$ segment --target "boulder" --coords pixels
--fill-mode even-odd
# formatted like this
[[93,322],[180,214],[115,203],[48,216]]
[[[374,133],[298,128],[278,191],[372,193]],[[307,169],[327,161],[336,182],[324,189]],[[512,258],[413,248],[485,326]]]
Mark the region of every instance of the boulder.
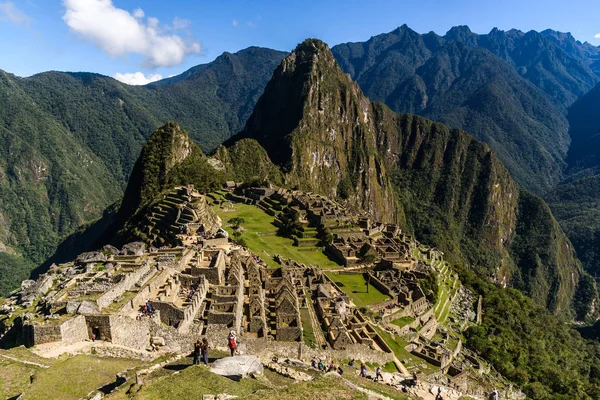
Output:
[[107,253],[111,255],[119,255],[120,251],[115,247],[111,245],[105,245],[103,248],[103,250]]
[[217,360],[211,366],[210,371],[216,374],[234,379],[246,377],[251,374],[264,374],[264,369],[262,364],[258,358],[254,356],[238,356],[236,357],[228,357]]
[[81,303],[76,301],[68,301],[66,307],[66,309],[67,313],[72,314],[74,314],[78,309]]
[[101,262],[105,262],[107,259],[106,255],[100,252],[96,251],[90,251],[92,252],[87,252],[80,254],[77,258],[77,262],[81,264],[85,264]]
[[97,393],[92,397],[88,400],[101,400],[102,398],[102,394],[99,392]]
[[142,256],[146,250],[146,246],[145,243],[141,242],[133,242],[123,246],[122,251],[121,250],[122,255],[129,255]]
[[40,297],[46,294],[52,288],[54,279],[52,276],[51,276],[46,275],[48,276],[46,276],[40,280],[38,280],[38,283],[35,288],[35,292],[36,296]]
[[151,341],[157,346],[165,346],[165,340],[164,338],[159,336],[154,336],[156,337],[151,337]]
[[26,291],[36,284],[36,281],[32,280],[28,279],[30,280],[26,280],[22,281],[21,285],[21,289],[22,291]]
[[82,315],[91,314],[95,314],[100,312],[99,307],[94,303],[90,301],[86,300],[84,300],[80,305],[77,310],[77,313]]

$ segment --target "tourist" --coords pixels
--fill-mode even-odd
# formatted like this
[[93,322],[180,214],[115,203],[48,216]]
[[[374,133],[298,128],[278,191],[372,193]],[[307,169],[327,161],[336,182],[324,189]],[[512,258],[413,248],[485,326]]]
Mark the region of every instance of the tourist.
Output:
[[318,366],[318,370],[320,371],[324,371],[325,367],[325,365],[323,361],[321,360],[319,360]]
[[311,361],[311,367],[315,369],[317,369],[317,361],[314,357]]
[[207,365],[208,367],[208,355],[209,345],[208,340],[205,336],[202,341],[201,352],[203,361],[206,367]]
[[200,364],[200,360],[201,346],[200,340],[197,340],[194,345],[193,356],[193,363],[194,365],[198,365]]
[[418,378],[416,372],[413,372],[413,386],[416,386],[418,383]]
[[152,352],[157,351],[157,348],[155,343],[154,342],[153,338],[150,339],[150,344],[151,350]]
[[362,363],[360,369],[360,375],[361,377],[366,378],[367,376],[367,368],[365,363]]
[[336,369],[335,366],[335,365],[333,361],[332,360],[328,367],[326,372],[330,372]]
[[379,379],[380,377],[383,382],[384,380],[381,368],[378,366],[377,365],[376,371],[376,375],[374,380],[375,382],[379,381]]
[[338,366],[337,369],[337,371],[340,376],[343,375],[343,371],[344,372],[342,368],[340,367],[342,366]]
[[499,393],[497,389],[495,387],[490,394],[489,399],[492,400],[499,400]]
[[355,362],[355,361],[353,358],[350,362],[349,360],[348,366],[353,367]]
[[235,331],[232,330],[229,335],[228,338],[228,345],[232,357],[234,356],[237,348],[237,340]]

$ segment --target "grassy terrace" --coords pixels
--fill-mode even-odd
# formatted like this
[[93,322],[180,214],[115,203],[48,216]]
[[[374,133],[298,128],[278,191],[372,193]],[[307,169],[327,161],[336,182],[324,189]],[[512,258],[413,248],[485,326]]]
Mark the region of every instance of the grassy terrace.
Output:
[[405,316],[407,317],[403,317],[390,321],[390,323],[395,325],[401,328],[415,321],[415,319],[411,317]]
[[289,258],[308,265],[315,265],[324,268],[329,268],[340,267],[337,263],[329,259],[321,250],[314,247],[306,247],[300,248],[293,245],[293,240],[288,238],[281,237],[276,235],[277,229],[272,223],[274,218],[256,206],[236,203],[234,206],[235,211],[224,211],[218,206],[212,207],[222,219],[229,234],[232,235],[233,231],[231,227],[226,225],[228,220],[235,217],[241,217],[246,221],[241,225],[244,230],[242,237],[250,250],[258,255],[271,267],[277,267],[278,265],[272,258],[274,254],[279,254],[285,258]]
[[[412,354],[403,348],[409,344],[405,340],[397,336],[394,339],[391,334],[375,325],[375,329],[400,361],[409,369],[416,367],[425,374],[430,374],[439,370],[439,368]],[[403,361],[408,360],[408,363]]]
[[301,318],[303,333],[303,340],[305,345],[312,347],[316,346],[316,341],[314,333],[313,327],[308,309],[304,308],[300,310]]
[[390,298],[370,284],[369,291],[367,294],[366,282],[362,274],[340,274],[328,273],[329,278],[339,286],[341,290],[345,292],[352,300],[358,308],[364,307],[382,302]]
[[[140,361],[133,360],[106,358],[100,358],[92,356],[80,355],[64,360],[55,361],[50,369],[36,369],[32,384],[25,388],[23,399],[28,400],[55,398],[76,400],[82,398],[87,398],[87,394],[97,388],[114,381],[115,374],[129,368],[141,365]],[[5,372],[4,367],[0,371],[0,375],[4,378]],[[29,373],[26,377],[29,382]],[[48,365],[47,361],[43,363]]]

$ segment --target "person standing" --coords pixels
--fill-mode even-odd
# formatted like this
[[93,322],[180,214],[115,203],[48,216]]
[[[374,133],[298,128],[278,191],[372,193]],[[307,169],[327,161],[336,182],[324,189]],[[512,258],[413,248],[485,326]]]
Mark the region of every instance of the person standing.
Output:
[[379,366],[377,366],[376,371],[376,376],[374,380],[375,382],[379,381],[379,379],[380,377],[382,381],[384,380],[381,369]]
[[208,356],[209,344],[207,339],[205,336],[202,341],[201,352],[202,358],[205,365],[206,366],[208,366]]
[[318,365],[318,370],[320,371],[324,371],[325,369],[325,365],[323,361],[323,360],[320,359]]
[[232,357],[234,356],[237,348],[237,340],[235,331],[232,330],[229,335],[228,338],[228,345]]
[[360,375],[361,377],[366,378],[367,376],[367,368],[365,363],[362,363],[360,369]]
[[193,356],[193,364],[195,365],[200,364],[200,360],[201,346],[200,340],[197,340],[194,345]]

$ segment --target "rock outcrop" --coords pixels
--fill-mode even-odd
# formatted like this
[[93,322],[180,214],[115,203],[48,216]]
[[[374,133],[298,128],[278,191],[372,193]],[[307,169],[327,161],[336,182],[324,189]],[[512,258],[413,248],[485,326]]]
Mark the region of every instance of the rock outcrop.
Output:
[[240,378],[249,376],[252,374],[264,374],[264,369],[262,363],[256,356],[236,356],[234,357],[228,357],[217,360],[211,365],[210,370],[212,372],[219,375],[232,378]]

